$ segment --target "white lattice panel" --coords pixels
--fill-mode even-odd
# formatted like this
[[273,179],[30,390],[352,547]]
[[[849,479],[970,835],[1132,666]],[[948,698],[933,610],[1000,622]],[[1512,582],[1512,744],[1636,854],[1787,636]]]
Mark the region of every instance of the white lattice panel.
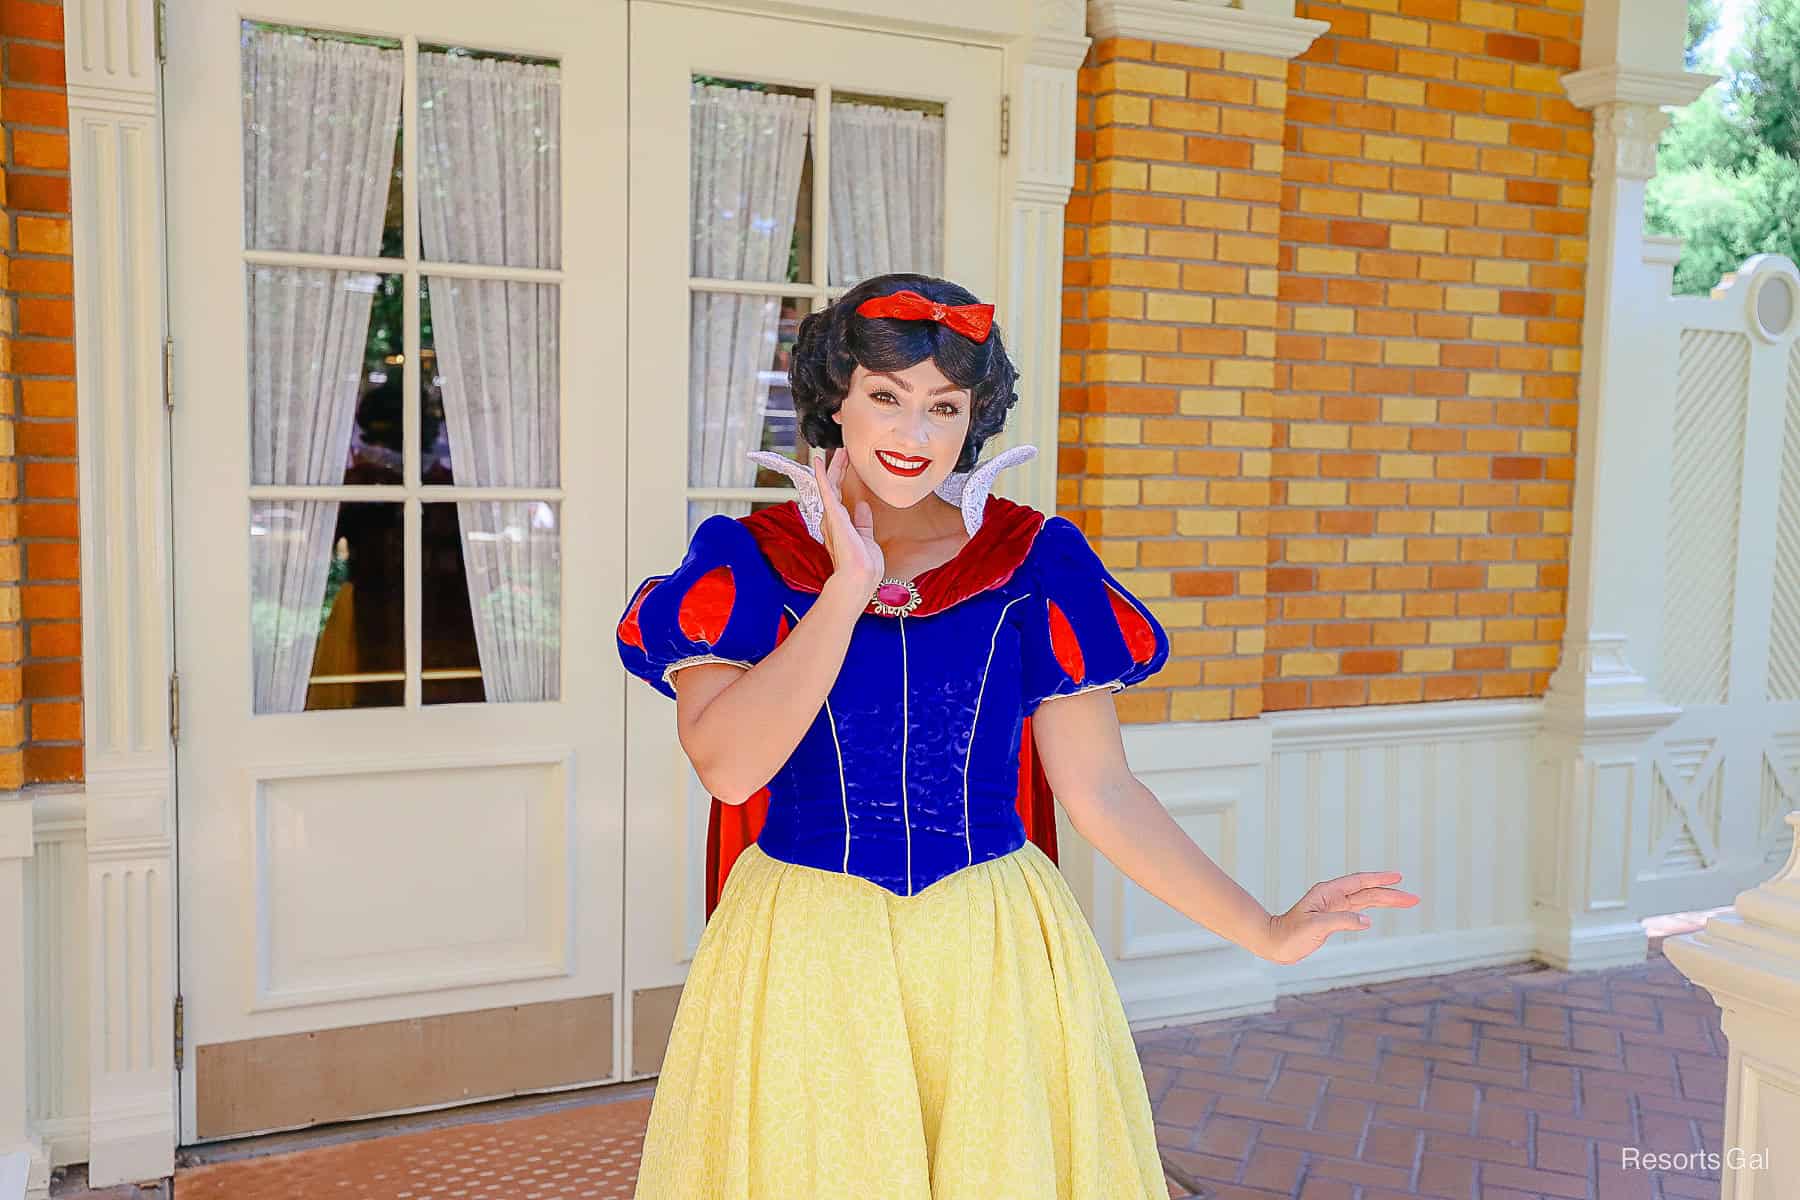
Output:
[[1792,837],[1785,823],[1785,814],[1800,807],[1800,733],[1786,733],[1772,738],[1763,763],[1761,802],[1758,827],[1766,863],[1778,865],[1785,860],[1792,844]]
[[1714,757],[1715,743],[1708,738],[1669,742],[1655,774],[1649,828],[1650,859],[1658,874],[1675,874],[1704,870],[1716,863],[1720,813],[1723,790],[1723,772]]
[[1662,693],[1667,699],[1683,705],[1722,704],[1727,698],[1738,547],[1738,530],[1750,358],[1748,340],[1740,334],[1692,329],[1682,331],[1667,532]]
[[1796,343],[1788,357],[1785,414],[1778,496],[1774,590],[1771,612],[1768,697],[1776,701],[1800,701],[1800,343]]

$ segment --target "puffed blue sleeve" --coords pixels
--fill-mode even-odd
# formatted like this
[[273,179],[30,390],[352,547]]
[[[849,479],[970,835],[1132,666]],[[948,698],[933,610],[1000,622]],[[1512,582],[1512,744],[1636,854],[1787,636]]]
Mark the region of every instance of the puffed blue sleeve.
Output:
[[671,574],[646,578],[635,591],[616,629],[618,649],[624,668],[672,699],[676,694],[669,677],[679,668],[704,662],[723,662],[749,668],[766,656],[786,634],[787,622],[781,603],[782,584],[747,527],[728,515],[716,514],[705,519],[695,531],[684,559]]
[[1080,529],[1064,517],[1049,517],[1037,535],[1027,560],[1033,595],[1023,608],[1021,644],[1023,715],[1030,716],[1044,700],[1102,688],[1118,691],[1151,677],[1165,665],[1170,649],[1167,633],[1146,607],[1108,572]]

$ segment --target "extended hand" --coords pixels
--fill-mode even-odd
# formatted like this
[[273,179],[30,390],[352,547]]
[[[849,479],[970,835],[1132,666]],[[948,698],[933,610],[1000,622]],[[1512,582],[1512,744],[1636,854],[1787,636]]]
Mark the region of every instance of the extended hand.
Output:
[[1369,928],[1369,921],[1359,910],[1370,907],[1412,907],[1420,901],[1417,895],[1388,886],[1401,880],[1400,872],[1358,872],[1314,884],[1290,910],[1271,919],[1267,945],[1260,950],[1261,956],[1282,964],[1297,962],[1319,948],[1331,934]]

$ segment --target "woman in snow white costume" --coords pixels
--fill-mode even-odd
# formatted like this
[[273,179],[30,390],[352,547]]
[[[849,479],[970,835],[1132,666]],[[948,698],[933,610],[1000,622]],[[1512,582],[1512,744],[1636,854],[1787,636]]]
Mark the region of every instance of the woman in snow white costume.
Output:
[[1167,1196],[1144,1078],[1118,994],[1090,927],[1055,864],[1051,793],[1093,845],[1142,887],[1201,924],[1275,962],[1297,961],[1335,932],[1367,927],[1361,908],[1416,904],[1392,872],[1362,872],[1315,885],[1289,912],[1273,917],[1188,838],[1126,764],[1111,694],[1156,674],[1170,653],[1164,628],[1107,570],[1074,523],[988,493],[997,471],[1036,453],[1019,446],[978,467],[982,443],[1002,429],[1017,379],[987,305],[948,281],[915,274],[870,278],[800,324],[790,376],[811,468],[758,450],[751,456],[793,478],[797,499],[738,518],[715,514],[700,524],[679,567],[638,586],[616,630],[625,668],[676,700],[681,743],[715,800],[709,850],[709,919],[684,985],[650,1115],[636,1195],[641,1200],[1113,1200]]

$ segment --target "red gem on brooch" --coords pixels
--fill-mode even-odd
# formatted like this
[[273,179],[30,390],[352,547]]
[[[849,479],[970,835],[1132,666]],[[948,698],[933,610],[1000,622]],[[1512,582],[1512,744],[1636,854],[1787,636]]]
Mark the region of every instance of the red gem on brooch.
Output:
[[918,606],[922,597],[912,582],[890,577],[881,581],[875,591],[872,606],[877,614],[895,616],[906,615]]

